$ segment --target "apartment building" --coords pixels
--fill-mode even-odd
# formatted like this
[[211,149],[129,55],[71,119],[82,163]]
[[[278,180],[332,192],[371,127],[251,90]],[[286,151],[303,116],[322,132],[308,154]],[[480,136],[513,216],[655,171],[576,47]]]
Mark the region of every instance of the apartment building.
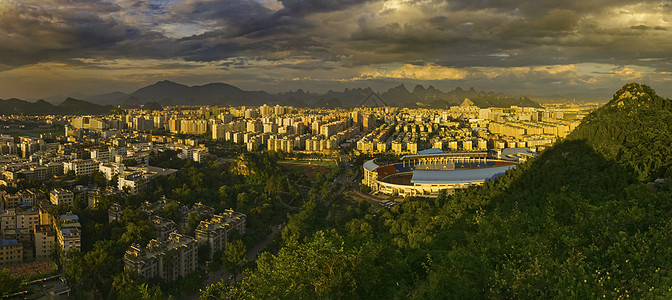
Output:
[[59,189],[55,189],[50,192],[50,202],[55,205],[64,205],[68,207],[72,207],[74,203],[74,193],[68,190],[67,190],[60,188]]
[[27,207],[25,208],[16,208],[8,210],[3,211],[0,215],[0,227],[3,233],[8,230],[13,232],[15,229],[28,230],[32,229],[34,225],[40,225],[40,219],[39,210],[33,207]]
[[177,225],[174,221],[160,217],[155,215],[150,217],[150,224],[154,229],[158,239],[161,241],[165,241],[169,238],[170,234],[177,231]]
[[68,213],[59,217],[60,222],[54,222],[56,227],[57,239],[59,245],[64,254],[71,250],[81,251],[81,225],[79,222],[79,216],[69,213]]
[[33,230],[33,241],[35,252],[35,258],[46,258],[50,257],[52,249],[51,246],[56,240],[56,235],[52,227],[48,225],[34,225]]
[[64,167],[64,173],[68,173],[72,169],[76,175],[87,175],[99,170],[99,163],[93,160],[89,160],[75,159],[75,160],[63,163]]
[[8,239],[0,239],[0,265],[7,264],[13,264],[22,262],[23,258],[23,245],[16,240]]
[[225,212],[215,215],[209,220],[200,222],[196,230],[196,238],[200,245],[208,244],[211,250],[209,259],[213,259],[213,253],[220,250],[224,249],[232,230],[237,230],[241,236],[245,234],[245,227],[246,215],[229,209],[228,208]]
[[136,272],[146,279],[160,278],[170,282],[182,277],[186,277],[197,269],[198,257],[198,244],[194,238],[189,236],[183,235],[173,232],[168,237],[164,242],[156,239],[150,241],[144,249],[139,244],[133,244],[126,252],[124,256],[124,267],[125,271]]

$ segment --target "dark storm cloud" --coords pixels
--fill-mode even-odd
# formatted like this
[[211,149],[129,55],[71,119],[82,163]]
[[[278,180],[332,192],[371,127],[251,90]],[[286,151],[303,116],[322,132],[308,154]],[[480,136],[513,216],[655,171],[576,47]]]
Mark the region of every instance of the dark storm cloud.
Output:
[[[422,10],[426,16],[400,22],[396,20],[381,23],[380,16],[364,15],[357,22],[358,28],[351,36],[353,49],[364,51],[382,53],[379,57],[356,56],[357,64],[380,63],[387,55],[391,61],[397,59],[397,53],[407,53],[410,60],[423,60],[435,62],[448,66],[517,66],[564,63],[598,62],[605,63],[635,63],[639,58],[665,55],[672,45],[668,34],[663,34],[667,27],[642,25],[638,26],[628,25],[607,27],[599,22],[604,18],[625,19],[631,14],[648,13],[655,18],[647,21],[656,22],[663,11],[661,4],[639,1],[464,1],[414,1],[413,5],[434,8],[437,12],[425,13],[431,9]],[[635,6],[625,8],[626,4]]]
[[[67,5],[76,5],[77,11],[61,8],[59,2],[55,2],[51,5],[41,6],[15,2],[8,2],[0,14],[0,63],[15,66],[44,61],[60,60],[77,57],[91,57],[101,55],[109,55],[113,57],[128,56],[112,49],[118,45],[122,45],[121,49],[132,50],[127,47],[123,47],[124,44],[134,44],[134,41],[152,41],[160,40],[161,36],[151,32],[144,32],[136,28],[126,25],[111,17],[101,17],[100,14],[118,12],[119,8],[104,1],[99,2],[91,1],[67,1]],[[127,52],[131,55],[139,54],[137,49]]]
[[[211,62],[232,72],[239,70],[252,74],[256,67],[262,73],[270,68],[306,72],[333,71],[333,78],[356,78],[362,69],[395,68],[405,64],[421,66],[428,65],[457,68],[512,68],[532,66],[596,63],[624,66],[635,65],[668,72],[672,71],[672,61],[667,59],[672,48],[672,33],[669,29],[672,12],[670,2],[611,0],[530,1],[514,0],[283,0],[276,2],[269,0],[37,0],[0,2],[0,68],[9,69],[38,62],[56,61],[79,67],[104,68],[105,61],[119,58],[185,60],[184,70],[191,62]],[[545,85],[556,84],[575,84],[589,81],[573,73],[542,72],[528,71],[530,76],[504,72],[496,76],[474,75],[478,80],[520,84],[527,81]],[[165,69],[180,69],[179,65],[166,65]],[[74,64],[71,59],[83,59]]]
[[[45,2],[9,2],[9,9],[5,9],[0,23],[0,31],[15,38],[0,38],[0,64],[16,66],[38,62],[90,57],[123,58],[182,58],[192,61],[217,61],[241,55],[273,58],[278,51],[296,51],[295,55],[313,55],[327,59],[333,59],[334,54],[328,53],[329,38],[322,38],[321,24],[306,19],[312,13],[326,13],[346,10],[362,4],[369,0],[320,0],[312,1],[290,0],[281,1],[284,7],[278,10],[272,10],[253,0],[189,1],[163,0],[135,1],[131,0],[105,1],[83,1],[54,0]],[[205,27],[205,32],[184,38],[171,37],[162,29],[173,24]]]
[[319,12],[337,11],[346,9],[352,6],[361,5],[372,0],[281,0],[281,2],[285,8],[284,11],[289,15],[310,13]]

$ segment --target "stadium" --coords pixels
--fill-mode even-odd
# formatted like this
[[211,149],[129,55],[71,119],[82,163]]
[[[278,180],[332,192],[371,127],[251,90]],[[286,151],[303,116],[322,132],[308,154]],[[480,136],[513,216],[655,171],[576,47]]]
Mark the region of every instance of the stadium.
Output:
[[415,155],[403,156],[398,163],[380,163],[375,159],[365,162],[363,166],[364,176],[362,183],[370,188],[374,192],[403,197],[410,196],[437,197],[444,189],[449,196],[457,190],[463,189],[473,185],[479,185],[498,176],[515,167],[517,163],[505,160],[489,159],[487,153],[445,153],[439,149],[434,148],[419,152]]

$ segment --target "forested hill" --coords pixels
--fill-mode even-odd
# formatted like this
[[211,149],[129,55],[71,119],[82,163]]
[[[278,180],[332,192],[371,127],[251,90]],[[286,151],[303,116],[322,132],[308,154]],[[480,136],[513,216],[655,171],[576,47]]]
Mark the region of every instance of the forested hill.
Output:
[[341,196],[330,196],[331,211],[327,212],[321,203],[310,203],[298,214],[292,217],[282,233],[282,247],[277,255],[263,254],[244,281],[232,287],[222,283],[205,290],[203,297],[220,296],[269,299],[286,298],[383,299],[394,298],[437,299],[625,299],[671,299],[672,294],[672,196],[669,183],[648,184],[645,179],[671,173],[669,151],[657,148],[671,145],[669,100],[659,98],[648,86],[629,84],[619,91],[605,107],[592,113],[568,139],[555,145],[533,160],[480,187],[471,188],[454,196],[435,199],[413,199],[390,209],[353,205]]
[[651,180],[661,177],[671,177],[672,157],[672,106],[672,100],[659,97],[650,86],[632,83],[625,86],[614,95],[611,101],[588,116],[584,121],[568,138],[576,140],[582,139],[587,141],[591,147],[610,160],[616,161],[631,168],[640,180]]

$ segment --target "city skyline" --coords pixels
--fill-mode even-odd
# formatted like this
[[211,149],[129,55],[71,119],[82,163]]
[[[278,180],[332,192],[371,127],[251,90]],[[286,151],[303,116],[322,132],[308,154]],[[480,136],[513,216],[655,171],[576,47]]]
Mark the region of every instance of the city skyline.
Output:
[[552,1],[511,1],[503,2],[475,1],[347,0],[342,1],[252,0],[157,0],[141,1],[119,0],[82,1],[47,0],[0,1],[0,98],[34,99],[79,93],[92,95],[118,91],[127,93],[161,80],[170,80],[189,85],[224,82],[249,90],[276,92],[301,89],[317,92],[367,86],[381,91],[401,83],[431,85],[443,90],[472,87],[517,95],[546,96],[554,95],[608,99],[614,90],[627,82],[646,82],[664,95],[672,93],[666,84],[672,71],[668,50],[672,48],[668,2],[622,1],[575,1],[559,3]]

